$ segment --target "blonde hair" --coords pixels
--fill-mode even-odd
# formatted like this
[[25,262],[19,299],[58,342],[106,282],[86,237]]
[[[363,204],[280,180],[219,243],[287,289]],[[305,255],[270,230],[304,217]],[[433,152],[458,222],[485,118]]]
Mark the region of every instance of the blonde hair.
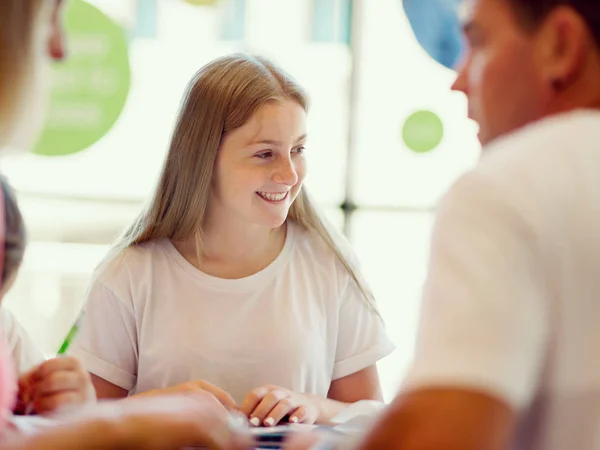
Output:
[[17,126],[17,122],[21,117],[21,109],[29,87],[34,69],[35,51],[35,41],[41,10],[48,7],[49,0],[0,0],[0,145],[4,145],[9,138],[13,128]]
[[[275,101],[292,100],[299,104],[304,110],[308,110],[308,97],[304,90],[286,73],[264,58],[241,54],[235,54],[216,59],[199,70],[189,83],[158,184],[149,205],[124,234],[111,253],[115,256],[131,246],[163,238],[179,241],[195,236],[198,255],[202,252],[202,227],[206,217],[215,161],[224,134],[244,125],[256,111],[268,102]],[[360,279],[357,271],[342,251],[304,187],[290,208],[288,218],[307,230],[316,232],[332,251],[361,291],[368,304],[376,311],[372,295]]]

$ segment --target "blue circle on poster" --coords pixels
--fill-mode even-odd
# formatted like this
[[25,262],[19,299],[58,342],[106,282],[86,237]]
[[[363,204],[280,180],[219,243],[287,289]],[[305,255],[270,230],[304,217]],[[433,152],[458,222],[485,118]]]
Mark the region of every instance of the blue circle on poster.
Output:
[[402,0],[403,7],[418,42],[432,58],[447,68],[454,68],[461,58],[463,51],[463,44],[462,31],[458,11],[461,0]]

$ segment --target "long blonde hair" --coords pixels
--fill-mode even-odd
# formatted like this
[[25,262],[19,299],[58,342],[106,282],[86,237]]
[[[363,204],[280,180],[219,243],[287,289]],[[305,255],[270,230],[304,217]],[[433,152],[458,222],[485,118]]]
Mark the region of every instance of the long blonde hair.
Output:
[[35,71],[35,46],[36,34],[42,31],[38,29],[42,10],[49,7],[49,0],[0,0],[0,146],[7,144],[15,127],[19,126],[19,120],[25,120],[23,108],[31,86],[32,77]]
[[[202,249],[202,228],[206,217],[214,166],[223,135],[245,124],[256,111],[268,102],[289,99],[296,102],[306,111],[308,107],[308,96],[292,77],[264,58],[241,54],[235,54],[216,59],[199,70],[189,83],[171,141],[170,148],[162,169],[159,182],[149,205],[118,242],[111,255],[117,255],[131,246],[163,238],[179,241],[195,236],[198,255]],[[360,278],[356,269],[343,252],[304,187],[290,208],[288,217],[305,229],[315,231],[331,249],[361,291],[368,304],[376,310],[372,295]]]

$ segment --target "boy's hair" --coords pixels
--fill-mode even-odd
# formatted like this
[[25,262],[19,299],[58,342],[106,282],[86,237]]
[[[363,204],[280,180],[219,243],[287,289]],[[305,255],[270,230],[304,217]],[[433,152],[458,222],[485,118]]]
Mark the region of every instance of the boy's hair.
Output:
[[600,47],[600,5],[598,0],[508,0],[514,7],[519,18],[527,28],[536,28],[554,8],[561,6],[566,6],[572,8],[580,14],[588,26],[595,39],[597,45]]
[[16,274],[22,262],[26,245],[26,231],[24,223],[14,191],[5,178],[0,175],[0,186],[4,199],[4,218],[5,222],[4,227],[5,231],[4,242],[4,258],[2,270],[2,285],[7,282],[12,276]]

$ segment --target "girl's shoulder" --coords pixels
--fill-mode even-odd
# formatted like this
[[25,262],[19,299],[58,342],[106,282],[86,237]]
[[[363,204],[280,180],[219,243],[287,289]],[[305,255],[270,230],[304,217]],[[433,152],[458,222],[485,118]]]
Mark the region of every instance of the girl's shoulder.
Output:
[[114,248],[109,252],[96,268],[93,275],[94,281],[103,283],[108,286],[118,284],[128,283],[133,279],[141,276],[154,266],[163,262],[167,256],[167,247],[170,243],[165,239],[150,241],[142,244],[131,246],[125,249],[121,250]]

